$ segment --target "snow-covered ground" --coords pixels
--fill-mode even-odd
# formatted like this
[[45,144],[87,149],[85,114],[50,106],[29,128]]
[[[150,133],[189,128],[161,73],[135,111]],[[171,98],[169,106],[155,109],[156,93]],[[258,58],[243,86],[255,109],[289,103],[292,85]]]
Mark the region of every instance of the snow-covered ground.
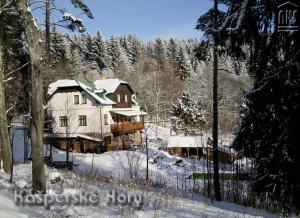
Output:
[[[197,193],[199,182],[186,179],[187,176],[194,172],[204,171],[206,162],[203,160],[195,160],[185,159],[178,165],[173,164],[181,158],[172,156],[161,149],[165,146],[170,133],[169,128],[158,127],[157,137],[155,133],[156,128],[152,126],[147,129],[149,141],[149,175],[150,185],[145,185],[144,180],[146,172],[146,152],[145,148],[141,148],[136,151],[118,151],[108,152],[101,154],[86,154],[74,153],[71,158],[75,165],[73,171],[68,171],[60,170],[45,166],[46,170],[47,193],[54,194],[61,194],[80,193],[80,191],[93,192],[97,191],[102,198],[97,206],[70,206],[53,205],[47,210],[41,206],[16,206],[14,202],[14,190],[24,189],[30,191],[32,186],[31,169],[31,163],[23,164],[18,164],[14,166],[13,183],[9,183],[9,176],[0,170],[0,217],[114,217],[233,217],[277,217],[262,210],[259,210],[225,202],[213,202]],[[134,206],[108,205],[105,198],[108,190],[116,190],[120,192],[131,192],[143,195],[144,201],[141,208],[135,208]],[[53,156],[54,160],[61,160],[65,161],[65,152],[57,149],[53,149]],[[13,145],[19,149],[14,149],[15,152],[22,152],[20,147]],[[226,165],[222,171],[227,171]],[[130,181],[135,180],[137,183]],[[226,140],[230,140],[227,136]],[[18,156],[22,159],[22,155]],[[22,141],[22,136],[19,141]]]
[[[15,206],[14,199],[13,190],[18,188],[31,189],[31,178],[30,173],[32,164],[22,164],[15,166],[14,173],[14,182],[11,184],[8,183],[9,177],[1,171],[0,174],[0,217],[94,217],[187,217],[277,217],[262,210],[244,207],[234,204],[223,202],[213,202],[204,198],[199,194],[192,199],[177,196],[166,193],[163,190],[159,192],[153,191],[146,188],[141,188],[127,184],[118,183],[111,181],[95,179],[83,177],[73,172],[60,171],[55,169],[46,167],[47,181],[47,192],[52,194],[57,193],[76,193],[82,190],[89,192],[97,190],[103,198],[97,206],[51,206],[49,210],[41,206]],[[130,191],[143,194],[144,198],[144,204],[139,209],[132,206],[108,205],[105,200],[105,195],[106,191],[111,189],[125,191]],[[53,184],[49,181],[59,177],[62,179],[58,182]]]

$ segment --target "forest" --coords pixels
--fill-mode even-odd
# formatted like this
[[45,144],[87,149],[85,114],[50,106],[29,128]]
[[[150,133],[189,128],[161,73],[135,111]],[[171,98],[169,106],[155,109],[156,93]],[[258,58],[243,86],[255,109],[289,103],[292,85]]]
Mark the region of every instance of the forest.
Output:
[[[91,185],[93,181],[112,187],[127,190],[126,184],[139,191],[146,189],[152,201],[160,191],[166,194],[160,201],[175,192],[182,197],[181,202],[185,202],[185,195],[197,195],[199,199],[207,199],[262,209],[280,216],[300,216],[300,173],[298,133],[299,129],[300,40],[299,31],[293,24],[299,23],[299,14],[297,10],[286,18],[292,26],[282,32],[282,7],[295,7],[297,2],[293,3],[276,0],[219,0],[209,1],[214,6],[203,14],[198,14],[199,19],[194,22],[195,29],[199,30],[199,38],[178,39],[158,37],[144,42],[137,34],[121,35],[113,34],[106,37],[99,29],[93,34],[86,30],[83,20],[73,15],[68,11],[57,6],[54,0],[35,1],[31,0],[0,0],[0,7],[0,173],[1,189],[18,188],[17,177],[29,166],[32,171],[26,188],[34,193],[47,194],[49,187],[58,188],[50,185],[49,172],[55,172],[45,162],[44,126],[48,121],[46,116],[49,85],[58,80],[76,80],[83,72],[89,81],[117,78],[130,84],[141,110],[147,112],[140,147],[132,151],[111,151],[102,154],[81,154],[91,162],[91,174],[86,174],[85,162],[79,154],[74,155],[78,170],[56,171],[69,182],[74,178],[79,179],[74,187],[82,188],[82,180]],[[193,161],[183,156],[174,157],[167,152],[167,145],[171,136],[192,137],[202,146],[203,157]],[[14,135],[12,130],[15,123],[27,122],[32,158],[26,163],[15,163]],[[68,4],[77,9],[88,19],[94,19],[94,11],[83,0],[71,0]],[[111,160],[110,153],[120,156],[118,161],[126,162],[128,173],[121,172],[121,167],[114,168],[116,159]],[[230,161],[221,161],[225,140],[230,151]],[[128,209],[127,216],[144,216]],[[50,217],[56,216],[57,210],[52,207]],[[117,176],[109,175],[110,171],[118,172]],[[109,163],[106,170],[100,163]],[[43,19],[36,11],[42,10]],[[207,157],[211,148],[211,158]],[[171,204],[168,198],[168,210]],[[148,210],[157,210],[147,206]],[[192,197],[196,204],[200,203]],[[118,210],[117,215],[123,214]]]

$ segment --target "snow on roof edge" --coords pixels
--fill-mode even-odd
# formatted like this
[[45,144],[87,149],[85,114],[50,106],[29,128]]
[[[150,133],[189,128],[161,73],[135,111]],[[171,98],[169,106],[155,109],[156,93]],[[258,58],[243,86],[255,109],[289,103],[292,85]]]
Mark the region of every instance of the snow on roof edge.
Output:
[[117,78],[113,79],[110,79],[96,80],[94,82],[95,87],[98,89],[102,89],[106,90],[107,93],[114,93],[120,84],[125,84],[130,85],[125,81],[121,80]]
[[109,99],[104,99],[92,92],[88,90],[89,88],[88,86],[80,82],[75,80],[66,79],[64,80],[58,80],[55,82],[50,84],[47,93],[51,96],[53,95],[58,88],[65,87],[72,87],[77,86],[81,88],[90,95],[96,100],[100,103],[103,104],[109,105],[116,104],[115,102]]

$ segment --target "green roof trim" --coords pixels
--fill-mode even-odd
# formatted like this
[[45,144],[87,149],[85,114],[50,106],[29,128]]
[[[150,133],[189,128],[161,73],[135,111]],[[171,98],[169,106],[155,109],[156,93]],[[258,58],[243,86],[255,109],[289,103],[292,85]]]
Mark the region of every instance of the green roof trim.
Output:
[[87,78],[82,77],[78,77],[73,79],[77,82],[80,82],[87,86],[90,90],[90,91],[94,91],[96,88],[92,80],[90,80]]

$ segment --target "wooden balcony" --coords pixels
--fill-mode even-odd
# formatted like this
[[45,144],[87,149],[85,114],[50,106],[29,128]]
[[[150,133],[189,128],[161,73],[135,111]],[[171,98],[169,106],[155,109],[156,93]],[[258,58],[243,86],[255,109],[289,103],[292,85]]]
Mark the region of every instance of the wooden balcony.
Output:
[[129,133],[134,132],[139,130],[144,129],[144,122],[131,122],[125,121],[127,122],[123,122],[116,124],[111,124],[111,132],[114,133]]

